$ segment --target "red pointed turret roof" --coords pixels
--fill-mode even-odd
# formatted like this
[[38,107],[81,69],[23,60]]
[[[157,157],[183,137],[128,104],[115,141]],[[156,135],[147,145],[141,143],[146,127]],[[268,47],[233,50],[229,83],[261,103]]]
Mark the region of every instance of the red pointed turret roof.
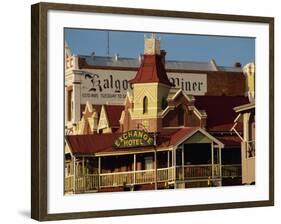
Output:
[[134,79],[130,80],[129,83],[154,83],[156,82],[165,84],[169,86],[173,86],[173,85],[169,80],[166,73],[165,67],[162,61],[161,55],[144,55],[143,61],[142,62]]

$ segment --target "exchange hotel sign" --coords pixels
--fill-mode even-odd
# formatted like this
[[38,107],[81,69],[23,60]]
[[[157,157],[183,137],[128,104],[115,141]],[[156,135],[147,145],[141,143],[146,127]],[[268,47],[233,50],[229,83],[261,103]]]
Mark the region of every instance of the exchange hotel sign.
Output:
[[[134,77],[137,71],[123,71],[94,69],[96,70],[84,71],[81,78],[81,99],[82,103],[86,103],[87,100],[96,104],[115,103],[123,103],[125,97],[127,92],[132,90],[132,85],[127,81]],[[179,73],[167,73],[171,83],[173,83],[177,88],[181,88],[186,94],[197,95],[204,95],[207,90],[207,74]]]
[[137,147],[146,146],[152,146],[154,143],[154,139],[146,132],[142,130],[129,130],[116,139],[112,147],[119,148]]

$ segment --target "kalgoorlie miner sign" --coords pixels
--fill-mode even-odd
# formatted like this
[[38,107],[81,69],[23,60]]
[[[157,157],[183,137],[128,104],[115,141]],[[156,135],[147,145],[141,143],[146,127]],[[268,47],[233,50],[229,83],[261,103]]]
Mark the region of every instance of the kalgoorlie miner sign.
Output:
[[[118,102],[122,103],[123,102],[127,92],[132,90],[132,86],[128,81],[132,79],[135,75],[137,71],[123,71],[109,70],[95,69],[90,72],[86,71],[81,74],[81,103],[85,103],[87,101],[94,102],[95,104],[118,103]],[[188,95],[204,95],[207,91],[207,74],[179,73],[168,73],[169,81],[174,84],[176,88],[180,88]]]

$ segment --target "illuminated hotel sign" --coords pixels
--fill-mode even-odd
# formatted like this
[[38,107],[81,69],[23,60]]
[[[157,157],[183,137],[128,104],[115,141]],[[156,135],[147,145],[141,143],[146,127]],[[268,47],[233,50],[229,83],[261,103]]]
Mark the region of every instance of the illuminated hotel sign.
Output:
[[[82,73],[81,82],[81,97],[82,103],[86,103],[86,101],[92,102],[94,104],[118,103],[123,103],[127,93],[132,90],[132,85],[127,81],[134,78],[136,74],[136,71],[107,70],[103,69],[92,69],[90,72],[86,71]],[[204,95],[207,91],[207,75],[203,74],[185,73],[167,72],[168,77],[170,82],[174,84],[176,88],[180,88],[188,95]]]
[[154,140],[153,137],[150,136],[150,134],[142,130],[130,130],[126,132],[125,132],[119,137],[116,139],[112,147],[119,148],[139,147],[144,146],[151,146],[154,144]]

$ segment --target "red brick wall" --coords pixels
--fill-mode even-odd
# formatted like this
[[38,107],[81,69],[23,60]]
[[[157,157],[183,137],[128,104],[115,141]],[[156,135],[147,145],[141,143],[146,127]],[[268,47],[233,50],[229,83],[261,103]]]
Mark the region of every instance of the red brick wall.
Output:
[[219,96],[223,95],[230,96],[243,96],[245,92],[245,76],[241,73],[219,72],[208,72],[207,77],[207,91],[206,95],[212,95]]

